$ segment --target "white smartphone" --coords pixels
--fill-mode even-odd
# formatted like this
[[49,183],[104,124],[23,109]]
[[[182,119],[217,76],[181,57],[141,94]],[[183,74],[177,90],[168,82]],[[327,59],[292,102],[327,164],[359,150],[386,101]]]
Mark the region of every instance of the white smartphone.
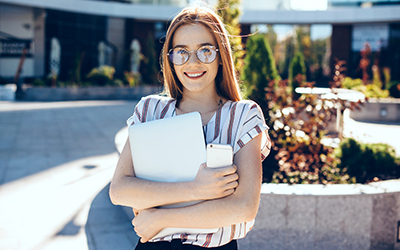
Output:
[[207,147],[207,167],[212,168],[216,168],[220,167],[229,166],[233,164],[233,151],[231,146],[230,145],[218,144],[208,144]]

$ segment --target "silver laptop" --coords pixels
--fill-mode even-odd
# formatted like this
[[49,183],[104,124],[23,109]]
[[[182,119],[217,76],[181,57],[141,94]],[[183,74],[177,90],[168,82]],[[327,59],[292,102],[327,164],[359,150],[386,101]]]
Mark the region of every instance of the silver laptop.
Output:
[[[191,113],[129,126],[128,131],[133,163],[136,177],[148,180],[160,182],[173,182],[190,181],[195,179],[200,165],[206,162],[206,149],[200,113],[195,112]],[[219,229],[199,229],[177,228],[165,228],[154,238],[160,238],[171,234],[182,233],[194,234],[203,233],[214,233]],[[163,207],[180,207],[194,204],[201,201],[168,205]]]

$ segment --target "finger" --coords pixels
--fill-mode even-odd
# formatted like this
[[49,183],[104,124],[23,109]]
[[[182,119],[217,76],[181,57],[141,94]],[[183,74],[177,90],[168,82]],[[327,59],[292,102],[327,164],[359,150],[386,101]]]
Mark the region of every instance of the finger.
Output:
[[234,174],[232,173],[236,173],[237,169],[236,165],[233,165],[229,166],[221,168],[221,172],[224,176]]
[[236,165],[232,165],[232,166],[234,169],[235,174],[237,171],[237,166]]
[[223,196],[221,197],[224,197],[232,194],[236,191],[233,189],[228,189],[223,192]]
[[229,183],[225,186],[226,190],[230,189],[234,189],[238,186],[238,182],[236,181],[234,181]]
[[145,243],[149,240],[147,239],[142,237],[141,240],[140,238],[141,243]]
[[224,176],[224,180],[228,183],[230,182],[237,181],[239,179],[239,175],[236,173],[233,174]]
[[226,175],[228,175],[236,173],[237,169],[236,165],[232,165],[232,166],[227,167],[227,171]]
[[236,181],[238,181],[239,177],[238,174],[234,173],[235,174],[227,175],[221,178],[221,183],[224,184]]

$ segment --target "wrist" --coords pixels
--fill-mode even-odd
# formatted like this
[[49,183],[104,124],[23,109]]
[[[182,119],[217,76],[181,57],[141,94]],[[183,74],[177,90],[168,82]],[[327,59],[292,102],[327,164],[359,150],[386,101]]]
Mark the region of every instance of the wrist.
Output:
[[157,219],[158,223],[159,227],[160,225],[160,230],[161,230],[167,227],[170,227],[170,222],[168,221],[169,217],[169,209],[159,208],[161,209],[156,209],[156,214],[157,214],[155,219]]
[[191,201],[201,200],[202,199],[197,192],[199,190],[197,185],[196,180],[191,180],[193,181],[188,182],[188,187],[187,185],[186,189],[188,193],[188,197],[190,200]]

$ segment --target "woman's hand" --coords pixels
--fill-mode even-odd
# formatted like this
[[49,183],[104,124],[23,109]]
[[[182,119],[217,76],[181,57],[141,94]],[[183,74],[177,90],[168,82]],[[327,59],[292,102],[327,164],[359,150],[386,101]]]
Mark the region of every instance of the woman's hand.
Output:
[[158,216],[158,209],[150,208],[152,209],[147,209],[139,211],[135,210],[134,209],[135,217],[132,221],[132,224],[137,235],[141,238],[140,240],[143,244],[152,238],[164,228],[161,224],[162,217]]
[[193,191],[196,199],[201,200],[207,200],[221,198],[233,194],[235,191],[235,189],[238,185],[238,175],[236,172],[238,168],[234,165],[225,167],[217,168],[209,168],[203,163],[200,167],[196,177],[192,182],[193,186],[194,184]]

